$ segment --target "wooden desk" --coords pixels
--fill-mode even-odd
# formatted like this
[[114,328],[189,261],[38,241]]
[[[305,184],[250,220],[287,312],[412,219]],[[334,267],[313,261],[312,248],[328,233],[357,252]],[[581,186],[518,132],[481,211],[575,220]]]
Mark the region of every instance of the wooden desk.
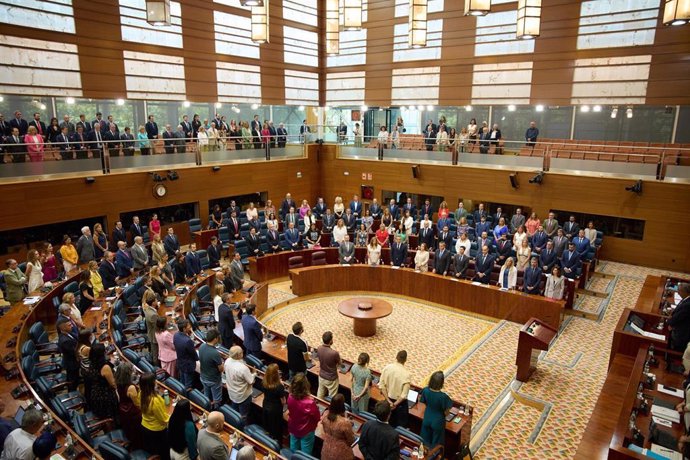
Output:
[[[376,335],[376,323],[378,319],[388,316],[392,313],[392,305],[383,299],[373,298],[356,297],[342,301],[338,306],[339,312],[343,315],[353,319],[353,334],[360,337],[370,337]],[[368,305],[368,309],[359,308],[362,303]]]
[[206,250],[211,243],[211,238],[214,236],[218,237],[218,229],[208,229],[204,230],[192,232],[193,240],[196,244],[198,250]]
[[564,301],[553,301],[540,296],[525,294],[519,291],[501,291],[497,286],[477,285],[465,280],[460,280],[430,273],[418,273],[411,269],[397,269],[387,266],[351,265],[353,266],[327,265],[289,270],[293,293],[298,296],[328,293],[335,291],[364,291],[388,293],[422,299],[461,310],[524,324],[531,318],[536,318],[559,330],[564,305]]
[[660,304],[662,300],[664,289],[667,279],[666,277],[654,276],[648,275],[646,278],[639,296],[635,305],[634,310],[646,313],[659,313]]
[[[656,328],[660,321],[666,319],[662,315],[653,313],[646,313],[625,308],[617,324],[613,334],[611,352],[609,362],[610,367],[617,352],[632,357],[636,356],[638,351],[642,346],[647,347],[651,344],[658,348],[668,348],[668,338],[670,333],[666,324],[661,331]],[[666,340],[661,340],[638,334],[630,330],[626,330],[626,325],[633,314],[645,321],[644,330],[665,336]]]

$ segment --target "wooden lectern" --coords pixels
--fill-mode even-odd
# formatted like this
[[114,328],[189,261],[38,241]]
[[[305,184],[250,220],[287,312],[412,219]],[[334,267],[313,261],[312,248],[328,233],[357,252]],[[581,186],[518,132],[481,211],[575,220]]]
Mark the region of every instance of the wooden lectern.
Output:
[[530,318],[520,331],[516,360],[517,370],[516,379],[522,382],[526,382],[529,378],[536,368],[538,356],[541,350],[547,350],[551,341],[557,333],[556,329],[536,318]]

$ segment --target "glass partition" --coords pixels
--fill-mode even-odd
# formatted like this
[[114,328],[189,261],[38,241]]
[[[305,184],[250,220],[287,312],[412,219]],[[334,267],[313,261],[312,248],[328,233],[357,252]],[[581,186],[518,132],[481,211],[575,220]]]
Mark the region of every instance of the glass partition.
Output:
[[574,139],[601,140],[666,143],[671,142],[675,113],[675,107],[662,107],[640,106],[627,108],[623,106],[602,106],[601,111],[595,112],[592,107],[589,112],[583,112],[581,107],[576,114]]
[[502,138],[507,140],[520,141],[524,139],[526,131],[529,127],[533,120],[539,130],[539,137],[544,138],[552,138],[565,139],[569,138],[572,118],[572,107],[541,107],[539,112],[535,107],[529,106],[508,107],[506,106],[495,106],[492,111],[491,124],[497,124],[501,132]]

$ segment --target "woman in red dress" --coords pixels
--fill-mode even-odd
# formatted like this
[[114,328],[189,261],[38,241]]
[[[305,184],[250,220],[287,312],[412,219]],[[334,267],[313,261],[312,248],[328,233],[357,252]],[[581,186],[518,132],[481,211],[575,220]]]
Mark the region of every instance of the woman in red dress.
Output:
[[57,280],[58,276],[58,269],[57,260],[53,252],[53,246],[49,243],[45,243],[42,253],[41,261],[42,265],[43,281],[46,282]]
[[157,233],[160,237],[161,228],[161,224],[158,218],[157,214],[153,213],[151,220],[149,223],[149,236],[151,240],[153,240],[153,236]]
[[261,132],[261,136],[262,142],[264,146],[269,144],[271,140],[271,134],[267,123],[264,123]]
[[385,248],[386,247],[388,247],[389,243],[389,234],[385,224],[381,223],[379,230],[376,231],[376,238],[381,246]]
[[442,201],[439,207],[438,213],[438,217],[439,219],[443,218],[447,218],[449,214],[449,210],[448,205],[446,201]]

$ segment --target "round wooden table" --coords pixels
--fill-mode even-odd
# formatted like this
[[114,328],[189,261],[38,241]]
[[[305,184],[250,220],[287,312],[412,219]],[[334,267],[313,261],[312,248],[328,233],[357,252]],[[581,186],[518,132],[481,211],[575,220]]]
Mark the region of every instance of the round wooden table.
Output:
[[371,298],[360,297],[343,300],[338,306],[339,313],[354,319],[354,335],[361,337],[370,337],[376,335],[376,323],[377,319],[385,317],[392,313],[392,305],[387,301],[377,298]]

